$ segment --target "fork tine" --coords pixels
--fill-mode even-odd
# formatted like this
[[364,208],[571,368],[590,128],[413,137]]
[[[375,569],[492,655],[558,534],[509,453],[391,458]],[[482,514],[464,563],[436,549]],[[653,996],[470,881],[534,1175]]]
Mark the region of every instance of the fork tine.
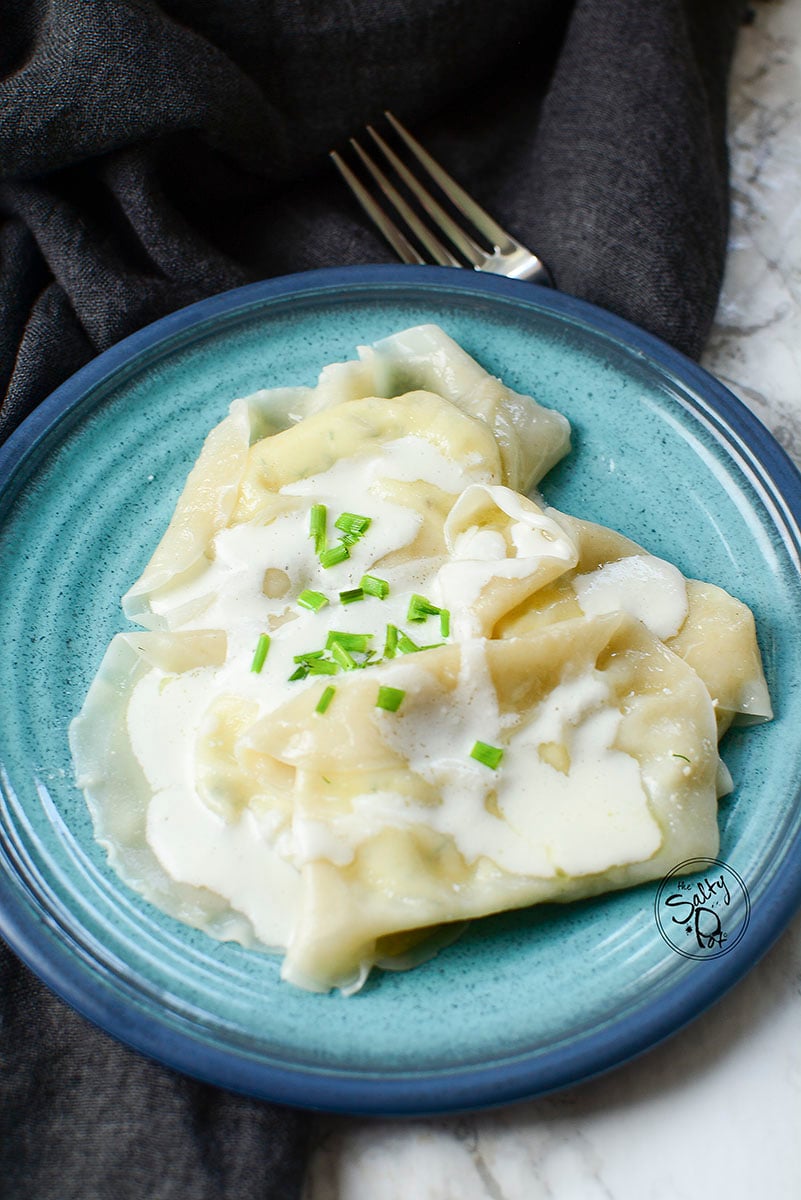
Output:
[[458,267],[462,265],[428,228],[411,208],[370,156],[354,138],[349,140],[366,168],[408,226],[430,253],[436,262],[441,265]]
[[516,245],[514,239],[503,229],[492,218],[435,160],[391,112],[386,111],[385,116],[413,154],[429,173],[456,209],[471,222],[499,250]]
[[486,254],[476,242],[465,233],[420,182],[416,178],[372,126],[367,126],[368,132],[401,178],[412,193],[454,245],[474,267],[479,268],[486,259]]
[[349,187],[367,214],[379,229],[402,261],[409,264],[424,264],[425,260],[385,213],[336,151],[331,151],[330,156]]

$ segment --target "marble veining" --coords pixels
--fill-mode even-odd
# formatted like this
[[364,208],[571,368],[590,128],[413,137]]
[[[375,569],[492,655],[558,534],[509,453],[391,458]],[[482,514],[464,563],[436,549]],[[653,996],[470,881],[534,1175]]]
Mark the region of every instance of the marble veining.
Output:
[[732,79],[729,127],[732,185],[732,217],[726,275],[715,324],[703,363],[758,414],[796,461],[801,464],[801,5],[795,0],[780,3],[757,5],[755,23],[742,31]]
[[[801,1195],[801,920],[797,919],[745,980],[693,1024],[647,1054],[608,1075],[565,1092],[493,1112],[448,1119],[393,1121],[319,1116],[304,1200],[655,1200],[690,1200],[713,1195],[732,1200],[759,1195],[785,1200]],[[730,124],[733,205],[728,264],[717,318],[703,362],[761,418],[801,466],[801,0],[756,4],[754,22],[742,30],[732,78]]]

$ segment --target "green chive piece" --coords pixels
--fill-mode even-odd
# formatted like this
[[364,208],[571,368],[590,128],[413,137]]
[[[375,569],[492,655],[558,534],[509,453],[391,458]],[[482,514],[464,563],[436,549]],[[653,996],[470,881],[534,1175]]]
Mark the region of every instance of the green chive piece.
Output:
[[314,612],[318,612],[329,603],[328,599],[323,593],[309,589],[305,589],[299,593],[297,600],[299,605]]
[[333,630],[329,632],[326,642],[326,649],[332,650],[335,644],[338,644],[348,651],[366,652],[368,646],[368,642],[372,639],[373,634],[352,633]]
[[481,741],[476,741],[470,753],[471,757],[491,769],[497,769],[503,757],[504,751],[500,748],[492,746]]
[[333,675],[337,673],[339,669],[337,663],[324,659],[316,659],[308,662],[307,667],[309,675]]
[[264,665],[270,645],[270,639],[269,635],[262,633],[259,638],[251,665],[251,672],[260,673]]
[[450,633],[450,612],[446,609],[440,609],[440,624],[441,634],[443,638],[447,638]]
[[446,644],[443,642],[440,642],[418,646],[417,649],[422,652],[423,651],[432,650],[440,647]]
[[397,642],[397,646],[400,651],[405,654],[417,652],[421,649],[410,637],[401,631],[398,631]]
[[310,525],[309,534],[314,540],[314,545],[315,553],[319,554],[325,550],[326,539],[327,510],[325,505],[319,504],[315,504],[311,506],[310,515]]
[[336,641],[330,646],[332,657],[344,670],[352,670],[356,669],[358,665],[349,652],[340,642]]
[[325,651],[323,650],[317,650],[315,651],[309,651],[293,656],[293,662],[300,663],[308,664],[310,661],[324,657]]
[[324,550],[319,555],[319,560],[322,566],[327,569],[340,563],[349,558],[349,548],[340,541],[335,545]]
[[292,674],[288,677],[289,681],[294,681],[307,678],[309,671],[309,667],[304,664],[300,664]]
[[321,714],[325,713],[329,706],[335,694],[336,689],[329,685],[323,691],[317,703],[315,711]]
[[349,548],[356,544],[360,539],[362,535],[354,533],[342,533],[338,541],[343,545]]
[[387,625],[384,652],[384,657],[389,658],[394,657],[397,651],[398,639],[398,630],[395,625],[389,624]]
[[682,754],[677,753],[673,753],[672,756],[681,759],[686,763],[691,764],[691,760],[686,756]]
[[441,610],[424,597],[418,594],[413,594],[410,599],[409,607],[407,615],[407,620],[415,622],[425,621],[428,616],[440,614]]
[[364,594],[376,597],[383,600],[389,595],[390,588],[388,582],[372,575],[367,574],[362,577],[360,582],[360,586]]
[[364,590],[360,587],[358,587],[339,592],[339,596],[340,602],[345,605],[364,599]]
[[339,516],[335,522],[335,527],[341,530],[346,534],[361,537],[369,527],[371,523],[371,518],[356,514],[345,512]]
[[379,686],[376,704],[377,707],[390,712],[396,712],[399,708],[406,694],[403,690],[387,686]]

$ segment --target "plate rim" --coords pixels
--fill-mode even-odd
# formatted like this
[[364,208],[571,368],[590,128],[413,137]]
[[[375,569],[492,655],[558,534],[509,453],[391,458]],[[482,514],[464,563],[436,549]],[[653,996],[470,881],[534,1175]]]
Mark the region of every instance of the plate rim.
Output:
[[[229,1090],[297,1107],[375,1115],[432,1115],[494,1107],[573,1086],[624,1064],[678,1032],[715,1003],[766,954],[801,905],[801,829],[785,852],[783,875],[772,881],[770,901],[752,912],[748,954],[732,952],[704,964],[700,986],[694,970],[670,992],[629,1015],[620,1027],[614,1024],[542,1053],[479,1065],[386,1077],[374,1072],[347,1073],[253,1059],[233,1047],[219,1048],[120,997],[51,925],[30,899],[24,899],[0,865],[0,934],[31,970],[63,1000],[109,1035],[169,1067]],[[785,450],[752,411],[706,369],[654,335],[587,301],[522,281],[453,268],[388,265],[325,268],[262,280],[205,298],[156,320],[105,351],[65,381],[0,446],[0,498],[20,468],[64,424],[89,394],[154,346],[236,312],[307,294],[318,297],[351,288],[378,291],[394,288],[473,293],[560,316],[602,334],[659,367],[698,395],[735,435],[796,524],[801,524],[801,475]]]

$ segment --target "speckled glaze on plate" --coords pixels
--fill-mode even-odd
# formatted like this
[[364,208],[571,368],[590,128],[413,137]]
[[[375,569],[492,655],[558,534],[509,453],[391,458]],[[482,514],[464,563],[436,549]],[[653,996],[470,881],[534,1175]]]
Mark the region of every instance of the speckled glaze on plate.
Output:
[[[564,1087],[623,1062],[684,1025],[736,982],[771,944],[801,901],[801,589],[799,581],[801,482],[788,459],[759,422],[711,376],[647,334],[589,305],[525,283],[439,268],[375,267],[321,271],[261,283],[204,301],[150,326],[97,359],[60,388],[0,451],[0,608],[3,692],[0,731],[0,932],[46,983],[91,1020],[139,1050],[188,1073],[243,1092],[297,1105],[352,1112],[422,1114],[494,1105]],[[751,904],[749,924],[729,951],[704,961],[677,954],[659,933],[653,910],[659,883],[569,906],[547,906],[482,920],[434,960],[406,974],[376,973],[357,997],[309,995],[280,982],[277,959],[218,943],[160,914],[119,882],[93,840],[90,818],[73,781],[66,733],[112,634],[125,626],[118,598],[139,573],[162,531],[207,430],[224,415],[230,399],[262,387],[313,382],[323,364],[352,356],[356,346],[425,320],[437,322],[493,373],[568,415],[574,430],[574,451],[543,483],[548,502],[621,530],[692,576],[711,580],[739,595],[754,610],[777,716],[773,724],[733,732],[724,745],[737,790],[721,804],[722,858],[746,884]]]

